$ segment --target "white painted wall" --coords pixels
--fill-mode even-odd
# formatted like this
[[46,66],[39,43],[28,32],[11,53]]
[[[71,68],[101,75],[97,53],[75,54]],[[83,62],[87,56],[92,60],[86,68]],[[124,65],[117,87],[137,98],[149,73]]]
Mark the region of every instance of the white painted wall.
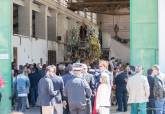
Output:
[[130,37],[130,16],[128,15],[119,16],[105,15],[99,15],[102,17],[99,17],[102,23],[102,27],[103,31],[111,32],[109,33],[113,36],[115,35],[114,31],[114,27],[116,23],[119,27],[119,31],[118,33],[119,37],[120,37],[124,39],[129,39]]
[[121,59],[122,59],[122,61],[126,63],[130,61],[130,48],[127,46],[122,44],[111,38],[111,34],[108,32],[104,31],[103,34],[102,38],[103,36],[103,48],[110,48],[111,51],[110,54],[111,57],[115,57]]
[[110,44],[111,36],[109,32],[103,31],[102,34],[102,43],[103,43],[102,47],[105,48],[110,48]]
[[68,22],[70,21],[65,17],[67,16],[63,15],[59,14],[61,15],[58,15],[57,24],[58,29],[57,30],[57,35],[62,37],[62,38],[59,44],[58,43],[57,51],[58,49],[57,53],[57,57],[58,55],[57,60],[59,62],[63,62],[64,60],[64,53],[65,53],[64,49],[65,51],[64,46],[65,41],[66,43],[67,36],[67,32],[69,28],[69,24],[72,24]]
[[[47,54],[48,50],[53,50],[60,51],[62,50],[58,50],[58,46],[56,42],[49,41],[48,43],[48,45],[46,40],[40,39],[37,40],[33,38],[31,42],[30,38],[23,36],[13,36],[13,42],[12,40],[13,46],[13,47],[17,47],[17,53],[18,65],[24,65],[26,63],[40,63],[40,58],[44,59],[43,60],[44,65],[46,63],[48,58],[47,59]],[[59,57],[58,55],[57,58]],[[59,62],[58,60],[57,62]]]
[[110,42],[111,52],[111,57],[116,57],[122,60],[122,62],[127,63],[129,63],[130,59],[130,48],[129,47],[122,44],[113,39],[112,38]]
[[43,63],[46,63],[47,59],[47,44],[46,40],[42,40],[42,39],[37,40],[33,38],[32,40],[32,44],[31,44],[32,46],[31,50],[32,54],[32,62],[40,63],[40,58],[44,59],[43,60]]
[[[40,58],[44,59],[43,60],[43,63],[46,63],[47,59],[47,51],[50,50],[56,50],[57,57],[56,58],[57,63],[62,62],[64,61],[64,57],[65,51],[64,43],[66,43],[67,35],[67,31],[73,27],[73,26],[77,26],[78,22],[79,23],[85,22],[86,24],[95,25],[97,24],[95,22],[95,24],[86,18],[83,17],[85,16],[84,12],[80,12],[80,15],[75,13],[64,7],[62,5],[60,6],[54,2],[52,1],[58,1],[62,3],[66,3],[66,0],[52,0],[47,4],[48,3],[42,4],[46,6],[44,9],[44,19],[42,23],[40,24],[41,26],[43,22],[45,26],[44,27],[47,25],[47,23],[46,19],[47,15],[52,17],[53,16],[58,12],[57,23],[57,31],[54,25],[48,23],[48,26],[51,25],[52,25],[52,32],[53,30],[56,34],[47,35],[47,31],[48,31],[51,29],[47,30],[47,26],[43,31],[38,31],[39,33],[44,31],[45,32],[44,36],[42,34],[40,37],[40,35],[36,38],[41,38],[42,35],[43,37],[42,39],[35,40],[37,39],[32,39],[28,37],[18,35],[14,35],[12,41],[13,39],[13,47],[17,47],[18,54],[18,65],[21,65],[27,63],[31,63],[35,62],[36,63],[40,62]],[[23,35],[30,36],[31,36],[32,30],[30,25],[31,21],[31,19],[29,23],[29,19],[24,21],[27,21],[28,23],[23,23],[22,28],[24,28],[19,30],[24,30],[23,33],[28,33]],[[29,4],[28,8],[27,8],[25,7],[27,10],[25,13],[21,14],[23,15],[26,13],[28,13],[31,17],[31,9],[30,11],[29,8],[32,9],[39,10],[36,12],[42,13],[42,8],[39,9],[39,8],[36,4],[31,6],[29,0],[26,0]],[[48,36],[55,36],[53,37],[55,40],[56,36],[62,36],[62,41],[61,39],[60,43],[52,42],[45,40],[47,37]],[[49,7],[51,8],[48,8],[49,11],[45,12],[48,6]],[[54,10],[51,9],[57,10],[54,13],[50,12]],[[56,23],[56,19],[55,20],[54,18],[52,22]],[[22,23],[23,18],[20,18],[19,22],[20,20]],[[24,24],[28,24],[28,27],[26,26],[24,26]],[[23,29],[26,28],[28,29],[29,30],[28,31]],[[51,6],[49,3],[53,2]],[[52,8],[52,6],[53,4],[54,8]],[[15,0],[13,1],[17,1],[19,0]],[[21,3],[25,3],[27,2],[23,2]],[[68,17],[70,18],[66,18],[66,16]],[[23,5],[22,8],[24,8],[24,7]],[[13,2],[16,3],[18,2]],[[30,19],[32,18],[27,18]],[[44,22],[45,20],[45,24]]]
[[17,47],[17,59],[18,65],[24,65],[26,63],[32,63],[32,57],[31,54],[32,56],[31,48],[32,46],[30,42],[31,42],[30,39],[31,38],[25,38],[17,36],[13,36],[13,40],[12,44],[13,42],[13,47]]
[[57,35],[63,36],[62,37],[62,39],[60,43],[59,43],[52,41],[48,41],[44,39],[38,39],[32,38],[32,42],[31,39],[29,37],[20,35],[14,35],[12,40],[13,46],[13,47],[17,47],[17,55],[18,65],[24,65],[26,63],[40,63],[40,58],[42,58],[44,64],[45,63],[46,63],[48,59],[47,56],[48,58],[47,54],[48,50],[55,50],[57,55],[56,58],[57,63],[65,61],[64,60],[65,50],[64,46],[64,42],[66,42],[67,35],[67,31],[68,31],[74,27],[75,26],[77,26],[76,20],[72,19],[69,20],[63,15],[58,18],[58,24]]
[[165,12],[164,14],[165,9],[164,4],[165,4],[165,0],[158,0],[158,17],[159,21],[158,19],[159,25],[159,30],[158,28],[159,36],[159,62],[160,68],[163,73],[165,73],[165,35],[164,30],[165,24],[164,19],[165,21]]
[[119,31],[118,33],[119,37],[120,37],[124,39],[130,39],[130,16],[128,15],[117,16],[107,15],[99,15],[99,21],[103,22],[102,23],[102,32],[103,44],[103,48],[110,48],[111,50],[111,57],[113,56],[119,58],[120,60],[121,58],[123,62],[129,62],[130,60],[130,52],[129,43],[128,45],[124,45],[120,43],[115,40],[114,41],[111,37],[115,36],[114,29],[115,24],[117,24],[119,27]]

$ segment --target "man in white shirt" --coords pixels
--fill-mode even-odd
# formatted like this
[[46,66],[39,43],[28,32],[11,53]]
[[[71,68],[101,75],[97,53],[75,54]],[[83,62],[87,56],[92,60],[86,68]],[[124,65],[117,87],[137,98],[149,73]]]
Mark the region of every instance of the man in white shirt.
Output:
[[129,96],[128,103],[131,104],[131,114],[138,114],[138,111],[140,111],[140,113],[139,114],[146,114],[146,103],[148,102],[149,94],[150,94],[149,91],[149,85],[147,79],[147,77],[143,75],[143,69],[140,65],[139,67],[136,67],[136,74],[128,79],[127,85],[127,89]]

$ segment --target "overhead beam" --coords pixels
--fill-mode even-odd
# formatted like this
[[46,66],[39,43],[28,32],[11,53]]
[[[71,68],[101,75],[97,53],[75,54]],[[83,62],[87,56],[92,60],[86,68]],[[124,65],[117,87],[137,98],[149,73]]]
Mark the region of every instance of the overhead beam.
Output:
[[105,14],[112,15],[130,15],[130,12],[119,12],[111,11],[103,12],[97,11],[93,11],[93,13]]
[[37,11],[35,12],[40,12],[40,6],[38,4],[32,3],[32,10]]
[[[96,7],[88,7],[86,11],[86,12],[90,12],[103,14],[116,15],[129,15],[130,13],[129,9],[128,11],[126,11],[128,10],[124,11],[117,9],[114,8],[112,9],[108,7],[98,7],[100,8]],[[75,11],[84,11],[84,8],[80,8]]]
[[52,16],[50,10],[47,10],[47,16],[51,17]]
[[128,4],[131,2],[127,1],[111,1],[107,2],[73,2],[69,3],[68,1],[68,5],[113,5],[124,4]]
[[108,9],[113,10],[113,9],[116,10],[120,10],[122,8],[129,8],[129,3],[130,5],[129,1],[116,1],[102,2],[91,2],[87,1],[89,2],[80,2],[68,3],[68,8],[75,11],[84,11],[85,8],[87,8],[87,11],[92,11],[89,9],[96,9],[97,6],[97,9],[103,9],[103,11],[106,10],[110,10]]
[[13,3],[19,5],[20,6],[24,6],[24,1],[20,0],[13,0]]
[[121,7],[120,8],[120,9],[116,6],[115,8],[115,6],[111,7],[113,6],[109,7],[105,7],[107,6],[102,7],[92,6],[88,7],[70,7],[70,9],[78,11],[84,11],[85,9],[86,12],[95,11],[95,10],[98,11],[102,10],[100,11],[114,10],[112,11],[117,10],[117,11],[120,10],[123,8],[129,8],[129,6]]

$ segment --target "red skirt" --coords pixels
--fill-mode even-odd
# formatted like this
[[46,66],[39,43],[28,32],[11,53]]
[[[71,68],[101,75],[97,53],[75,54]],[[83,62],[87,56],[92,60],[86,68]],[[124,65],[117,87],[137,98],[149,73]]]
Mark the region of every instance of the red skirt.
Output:
[[1,76],[0,77],[0,88],[2,88],[4,86],[4,82]]
[[91,114],[97,114],[96,105],[97,91],[94,99],[94,100],[93,113]]

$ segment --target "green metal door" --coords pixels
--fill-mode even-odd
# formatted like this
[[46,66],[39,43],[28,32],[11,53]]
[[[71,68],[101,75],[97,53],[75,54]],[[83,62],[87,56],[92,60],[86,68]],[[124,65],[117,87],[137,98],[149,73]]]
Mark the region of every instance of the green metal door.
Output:
[[0,114],[10,114],[11,110],[11,100],[9,100],[9,98],[11,95],[11,44],[12,28],[11,30],[12,24],[12,0],[0,0],[0,74],[2,75],[5,82],[5,87],[1,89],[0,90],[2,93],[2,100],[0,104]]
[[130,51],[131,55],[130,53],[131,64],[134,65],[142,65],[145,69],[145,70],[149,68],[153,65],[157,63],[158,63],[158,0],[131,0],[130,3],[130,9],[131,13],[130,14],[131,22],[130,26],[131,25],[130,33],[131,33]]

